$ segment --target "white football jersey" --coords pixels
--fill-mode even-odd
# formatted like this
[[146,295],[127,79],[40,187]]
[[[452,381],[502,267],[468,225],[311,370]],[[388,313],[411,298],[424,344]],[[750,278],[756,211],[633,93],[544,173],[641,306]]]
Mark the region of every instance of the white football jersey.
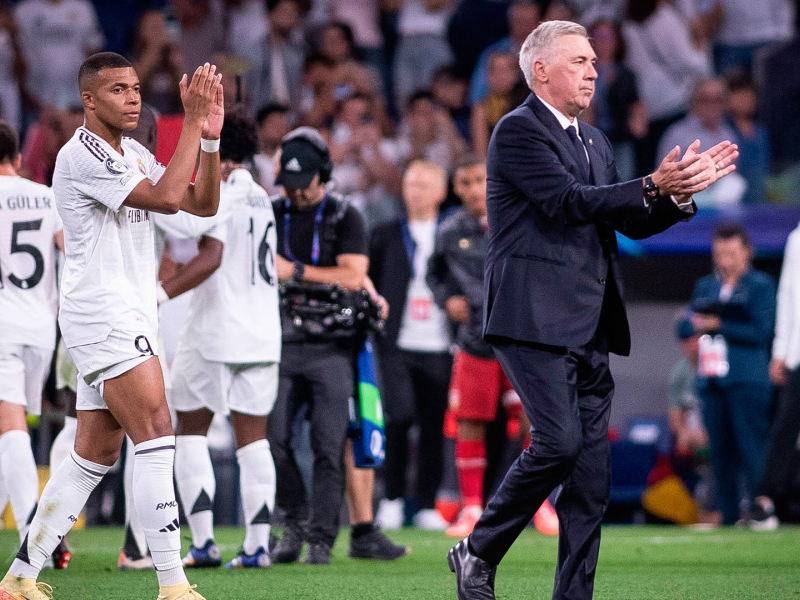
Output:
[[204,234],[222,240],[224,246],[221,265],[210,277],[196,288],[190,306],[180,343],[195,346],[206,360],[231,363],[279,362],[281,350],[281,335],[277,273],[275,259],[277,240],[276,224],[269,195],[253,179],[252,175],[245,169],[235,169],[221,185],[219,218],[216,225]]
[[57,155],[53,186],[57,207],[64,225],[66,262],[61,284],[61,300],[59,320],[63,336],[68,347],[100,342],[107,338],[112,329],[129,330],[148,329],[154,334],[158,331],[154,240],[150,211],[122,206],[131,191],[147,177],[155,184],[166,170],[152,154],[136,141],[122,137],[122,155],[99,137],[81,126]]
[[0,342],[4,343],[34,346],[51,350],[55,349],[58,296],[56,276],[56,262],[57,252],[54,237],[62,228],[52,189],[21,177],[0,176]]

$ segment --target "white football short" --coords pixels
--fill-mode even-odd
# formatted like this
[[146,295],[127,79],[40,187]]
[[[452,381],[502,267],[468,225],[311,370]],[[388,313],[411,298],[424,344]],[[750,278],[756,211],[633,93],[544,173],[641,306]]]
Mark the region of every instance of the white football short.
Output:
[[279,376],[279,363],[273,362],[238,364],[208,361],[194,348],[179,347],[171,368],[172,386],[170,400],[171,407],[178,412],[189,412],[205,408],[215,413],[228,415],[230,411],[253,416],[266,416],[272,411],[277,395]]
[[53,354],[52,350],[32,346],[5,344],[0,344],[0,401],[5,401],[23,406],[29,414],[40,415],[43,388],[49,374]]
[[56,389],[59,390],[67,388],[74,392],[77,392],[78,370],[67,348],[63,338],[61,338],[56,351],[55,377],[56,375]]
[[152,333],[124,331],[115,329],[101,342],[76,346],[68,349],[78,370],[77,410],[100,410],[108,408],[102,398],[104,381],[120,376],[158,354],[157,334]]

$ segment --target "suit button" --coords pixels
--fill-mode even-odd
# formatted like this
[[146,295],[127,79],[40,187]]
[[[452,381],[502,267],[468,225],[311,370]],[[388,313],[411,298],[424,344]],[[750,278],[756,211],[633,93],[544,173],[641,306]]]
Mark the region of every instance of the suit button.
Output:
[[604,285],[606,284],[606,279],[602,278],[599,278],[598,281],[599,284]]

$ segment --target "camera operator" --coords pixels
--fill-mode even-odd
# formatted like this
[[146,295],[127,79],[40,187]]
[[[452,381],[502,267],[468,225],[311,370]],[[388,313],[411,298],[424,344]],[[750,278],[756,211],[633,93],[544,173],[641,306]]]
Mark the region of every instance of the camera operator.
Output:
[[[323,324],[331,319],[308,317],[309,323],[289,314],[288,305],[316,309],[326,305],[325,294],[334,299],[365,288],[368,263],[366,230],[362,216],[343,196],[325,190],[333,167],[326,143],[317,131],[309,127],[301,127],[289,133],[282,143],[280,165],[276,183],[284,188],[286,195],[273,201],[278,233],[277,274],[285,289],[282,308],[283,350],[278,397],[269,425],[269,437],[276,465],[278,481],[276,503],[286,514],[285,533],[273,552],[273,563],[293,562],[298,559],[304,542],[309,542],[306,564],[329,564],[331,550],[338,531],[338,520],[345,483],[343,453],[349,416],[348,403],[353,391],[356,336],[339,329],[334,331]],[[292,446],[293,423],[304,403],[309,405],[311,444],[314,457],[310,507]],[[350,555],[356,557],[388,558],[387,547],[397,550],[392,558],[405,554],[406,548],[396,547],[373,526],[368,523],[353,523]],[[371,489],[355,496],[371,498]]]

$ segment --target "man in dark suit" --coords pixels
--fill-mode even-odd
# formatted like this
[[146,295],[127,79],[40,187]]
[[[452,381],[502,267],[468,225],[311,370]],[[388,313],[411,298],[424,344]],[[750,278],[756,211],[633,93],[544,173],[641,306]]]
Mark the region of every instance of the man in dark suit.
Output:
[[615,230],[631,238],[645,238],[695,214],[692,195],[735,169],[736,146],[726,141],[700,154],[696,140],[679,161],[680,148],[673,148],[653,175],[624,183],[618,181],[611,145],[600,131],[575,119],[589,104],[594,92],[595,56],[583,27],[571,22],[549,21],[534,29],[520,50],[520,65],[533,95],[498,123],[489,145],[487,191],[490,241],[485,274],[484,334],[519,395],[532,426],[532,443],[513,465],[470,536],[458,543],[448,554],[449,567],[456,573],[459,600],[493,600],[496,566],[553,488],[564,485],[556,506],[560,524],[558,561],[553,599],[591,599],[600,540],[600,525],[610,495],[608,420],[614,385],[608,366],[608,353],[629,354],[630,337],[622,291]]

